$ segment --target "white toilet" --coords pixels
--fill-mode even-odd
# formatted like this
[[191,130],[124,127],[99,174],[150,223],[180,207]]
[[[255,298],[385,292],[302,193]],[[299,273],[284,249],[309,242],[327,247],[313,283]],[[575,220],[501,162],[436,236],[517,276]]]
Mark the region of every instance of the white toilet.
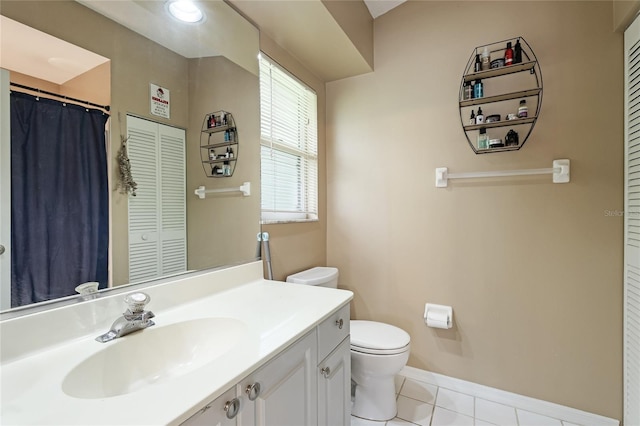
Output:
[[[398,327],[374,321],[350,320],[351,348],[351,378],[355,385],[355,395],[352,407],[352,415],[366,419],[378,421],[385,421],[394,418],[397,412],[394,377],[406,365],[409,356],[410,342],[410,335]],[[310,285],[318,285],[324,287],[337,288],[338,274],[337,268],[327,267],[316,267],[287,277],[287,282]]]

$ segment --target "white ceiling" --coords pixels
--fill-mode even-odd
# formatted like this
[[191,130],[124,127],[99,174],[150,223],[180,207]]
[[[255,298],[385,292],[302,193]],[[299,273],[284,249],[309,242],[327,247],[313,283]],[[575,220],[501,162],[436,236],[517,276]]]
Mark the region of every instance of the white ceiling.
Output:
[[[107,61],[108,59],[1,16],[0,27],[0,67],[36,77],[57,84],[62,84]],[[210,34],[219,34],[221,31],[204,31],[200,26],[180,25],[163,13],[164,1],[115,0],[76,0],[79,2],[188,58],[219,55],[220,40],[211,39]],[[366,63],[357,55],[345,53],[344,57],[336,57],[335,45],[348,45],[340,40],[333,40],[333,64],[330,72],[320,73],[324,79],[330,81],[347,75],[367,72]],[[294,15],[285,21],[294,22],[301,21],[303,28],[293,28],[298,35],[309,31],[309,23],[317,23],[318,19],[295,19],[298,13],[309,8],[309,2],[290,2],[288,8],[280,8],[274,18],[274,22],[282,22],[282,12],[290,9]],[[212,1],[202,1],[209,18],[205,25],[213,25],[217,27],[230,27],[221,33],[230,35],[232,26],[237,24],[228,13],[221,15],[219,11],[214,11],[218,2]],[[365,0],[365,4],[374,19],[403,3],[407,0]],[[253,15],[263,17],[269,14],[269,7]],[[322,26],[316,31],[324,35],[333,33]],[[349,62],[352,57],[359,59],[354,65]],[[263,2],[249,2],[258,6]],[[312,15],[318,18],[317,9]]]
[[405,2],[407,0],[364,0],[365,3],[370,13],[374,19],[384,14],[390,10]]
[[108,59],[15,21],[0,15],[0,67],[6,69],[31,76],[60,85],[108,61]]

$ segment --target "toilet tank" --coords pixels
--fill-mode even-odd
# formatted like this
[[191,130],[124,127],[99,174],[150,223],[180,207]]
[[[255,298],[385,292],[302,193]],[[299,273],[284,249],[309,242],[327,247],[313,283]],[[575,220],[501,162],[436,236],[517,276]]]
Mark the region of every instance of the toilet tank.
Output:
[[338,278],[339,274],[337,268],[331,267],[315,267],[310,269],[304,270],[295,274],[288,276],[286,282],[310,285],[316,285],[331,288],[337,288]]

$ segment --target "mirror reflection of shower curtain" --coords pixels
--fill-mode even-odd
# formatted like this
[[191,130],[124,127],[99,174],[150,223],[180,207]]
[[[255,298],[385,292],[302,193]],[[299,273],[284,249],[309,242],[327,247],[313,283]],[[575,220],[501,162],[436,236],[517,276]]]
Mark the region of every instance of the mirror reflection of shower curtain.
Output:
[[109,209],[105,125],[109,115],[100,111],[15,92],[11,92],[11,187],[12,229],[11,302],[14,307],[75,294],[75,287],[83,282],[98,281],[101,288],[105,288],[108,280]]

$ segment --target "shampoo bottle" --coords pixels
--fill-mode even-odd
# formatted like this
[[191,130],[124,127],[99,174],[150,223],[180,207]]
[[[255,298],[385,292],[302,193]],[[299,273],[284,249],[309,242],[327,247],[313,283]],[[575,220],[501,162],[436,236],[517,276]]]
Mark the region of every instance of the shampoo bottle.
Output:
[[477,140],[477,146],[479,150],[487,149],[489,148],[488,141],[489,141],[488,136],[486,133],[486,128],[480,128]]
[[480,106],[478,109],[478,112],[476,116],[476,124],[483,124],[484,122],[484,115]]
[[504,56],[505,66],[509,66],[513,64],[514,52],[512,48],[512,43],[508,41]]
[[485,46],[481,58],[482,70],[489,70],[490,68],[490,55],[487,46]]

